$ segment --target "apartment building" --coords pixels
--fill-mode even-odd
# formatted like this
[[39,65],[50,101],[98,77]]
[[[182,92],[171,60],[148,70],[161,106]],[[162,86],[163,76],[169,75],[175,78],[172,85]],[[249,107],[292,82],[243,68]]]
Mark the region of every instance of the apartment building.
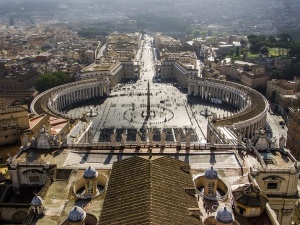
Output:
[[252,88],[256,88],[260,86],[262,87],[266,87],[267,85],[267,81],[270,79],[271,75],[266,72],[264,66],[246,62],[240,61],[235,61],[234,63],[230,64],[226,64],[221,66],[220,69],[221,74],[226,75],[229,79],[238,81],[242,84]]
[[21,142],[20,141],[20,131],[24,130],[29,128],[29,126],[28,107],[24,105],[16,106],[7,106],[4,102],[4,100],[0,99],[0,145],[2,145]]
[[293,156],[298,160],[300,160],[300,109],[298,108],[289,107],[289,119],[287,135],[287,141],[286,145],[288,149],[289,148]]
[[293,81],[289,81],[281,79],[280,80],[274,79],[271,80],[267,82],[266,97],[271,100],[275,102],[275,103],[279,103],[280,94],[281,95],[294,95],[295,92],[298,88],[300,83],[300,79],[297,77],[295,77]]
[[121,33],[115,32],[107,38],[106,44],[106,48],[102,57],[96,59],[95,62],[84,68],[77,73],[77,80],[93,78],[103,76],[110,80],[110,86],[113,87],[123,79],[138,79],[140,76],[140,68],[139,63],[135,61],[135,57],[139,48],[140,48],[142,35],[141,33]]

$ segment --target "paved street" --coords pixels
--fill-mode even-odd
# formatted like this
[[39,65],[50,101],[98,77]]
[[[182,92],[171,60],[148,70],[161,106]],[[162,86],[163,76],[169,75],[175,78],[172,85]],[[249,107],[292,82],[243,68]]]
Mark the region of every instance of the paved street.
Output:
[[272,132],[272,136],[278,140],[282,134],[286,139],[287,135],[287,128],[285,125],[283,129],[282,127],[283,126],[279,124],[279,118],[282,116],[272,115],[268,112],[267,118],[267,122],[269,125],[269,132]]

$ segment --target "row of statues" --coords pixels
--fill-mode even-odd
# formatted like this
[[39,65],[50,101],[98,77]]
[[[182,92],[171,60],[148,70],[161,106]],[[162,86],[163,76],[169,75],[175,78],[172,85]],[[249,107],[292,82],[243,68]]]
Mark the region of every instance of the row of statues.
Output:
[[[152,146],[154,142],[153,138],[154,134],[152,130],[148,130],[147,134],[146,135],[148,140],[146,141],[148,142],[150,146]],[[160,135],[160,142],[161,146],[165,146],[166,140],[166,132],[163,130]],[[137,146],[140,146],[142,142],[142,135],[140,131],[137,131],[136,134],[136,142]],[[125,132],[124,131],[121,135],[121,146],[125,146],[127,139],[127,133]],[[113,147],[115,147],[117,143],[116,140],[116,134],[114,133],[113,132],[110,136],[110,140]],[[176,135],[176,138],[177,146],[181,146],[181,144],[182,132],[178,132]],[[185,136],[186,138],[186,147],[190,147],[191,134],[188,132],[187,131]]]
[[[256,134],[255,136],[250,139],[244,138],[242,133],[238,133],[236,137],[236,142],[238,147],[245,145],[246,148],[249,149],[254,146],[256,149],[272,149],[277,148],[284,149],[284,148],[286,144],[286,139],[282,134],[278,140],[277,139],[276,137],[271,138],[267,136],[266,132],[262,127]],[[210,144],[213,145],[218,144],[218,140],[216,134],[212,132],[211,133],[209,139],[210,140]]]
[[38,134],[35,135],[30,138],[28,137],[27,133],[24,133],[22,139],[22,144],[24,147],[28,147],[29,145],[33,147],[36,147],[40,149],[49,149],[53,147],[56,147],[60,145],[66,145],[67,143],[67,137],[64,131],[60,136],[61,142],[59,140],[59,136],[57,135],[50,135],[46,127],[43,125],[40,129]]

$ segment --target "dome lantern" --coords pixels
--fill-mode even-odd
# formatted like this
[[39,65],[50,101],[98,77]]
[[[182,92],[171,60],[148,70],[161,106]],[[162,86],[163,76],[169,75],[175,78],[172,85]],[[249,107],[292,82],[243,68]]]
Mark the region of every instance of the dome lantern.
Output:
[[96,168],[90,167],[88,167],[85,171],[83,177],[86,179],[92,179],[97,177],[98,176],[98,172],[94,169]]
[[68,216],[68,220],[70,223],[71,224],[77,225],[77,224],[79,225],[84,224],[85,216],[86,218],[86,212],[80,207],[77,206],[73,207],[70,211]]
[[231,212],[227,210],[227,208],[225,207],[223,208],[218,210],[216,216],[217,224],[223,224],[221,225],[226,224],[230,225],[232,224],[234,220],[233,221],[233,216]]

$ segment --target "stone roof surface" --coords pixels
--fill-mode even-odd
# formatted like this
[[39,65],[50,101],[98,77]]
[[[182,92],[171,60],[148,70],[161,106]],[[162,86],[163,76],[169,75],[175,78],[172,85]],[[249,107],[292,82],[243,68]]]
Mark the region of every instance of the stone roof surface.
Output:
[[181,161],[168,157],[162,157],[154,160],[150,160],[139,157],[133,157],[121,161],[115,162],[113,166],[99,224],[101,225],[108,224],[162,224],[201,224],[200,219],[190,215],[188,208],[199,208],[195,197],[185,193],[185,188],[194,188],[191,175],[182,170],[180,166],[186,166],[187,164]]

